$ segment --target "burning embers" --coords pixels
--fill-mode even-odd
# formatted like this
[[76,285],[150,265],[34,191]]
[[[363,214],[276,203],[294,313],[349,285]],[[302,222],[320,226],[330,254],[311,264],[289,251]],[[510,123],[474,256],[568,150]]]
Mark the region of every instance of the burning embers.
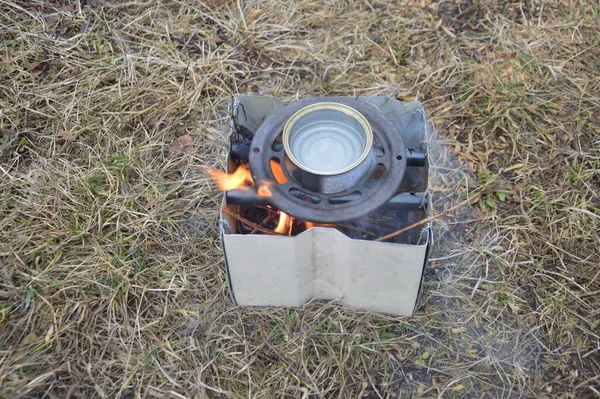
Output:
[[[426,168],[426,155],[418,148],[405,148],[402,136],[395,127],[376,107],[347,98],[335,98],[336,102],[325,99],[308,99],[294,103],[272,112],[254,133],[244,126],[244,134],[232,137],[229,162],[232,173],[210,171],[219,189],[226,191],[224,212],[236,220],[233,230],[238,234],[268,234],[297,235],[312,227],[334,227],[353,239],[377,240],[403,228],[426,216],[426,185],[420,194],[410,192],[418,181],[413,176],[427,174],[411,168]],[[420,240],[422,228],[413,230],[389,239],[394,242],[416,242]],[[411,173],[411,181],[402,184],[407,168]]]

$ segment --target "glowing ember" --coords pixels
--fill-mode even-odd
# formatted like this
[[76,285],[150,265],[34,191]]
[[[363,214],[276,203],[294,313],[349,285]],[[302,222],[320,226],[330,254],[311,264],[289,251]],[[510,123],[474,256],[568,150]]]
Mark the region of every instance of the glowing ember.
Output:
[[214,169],[210,169],[209,172],[212,176],[216,183],[219,190],[226,191],[230,190],[243,188],[253,184],[252,176],[249,169],[247,165],[240,165],[235,172],[230,174]]
[[278,224],[276,228],[275,227],[275,231],[281,234],[290,235],[291,235],[291,230],[292,226],[293,218],[281,211],[278,213],[280,214]]

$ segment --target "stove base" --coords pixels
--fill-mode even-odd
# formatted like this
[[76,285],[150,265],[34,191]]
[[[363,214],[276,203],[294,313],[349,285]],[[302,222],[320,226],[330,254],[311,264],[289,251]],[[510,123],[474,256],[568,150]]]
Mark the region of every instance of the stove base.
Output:
[[338,300],[346,306],[363,310],[402,316],[413,315],[418,302],[423,272],[432,242],[431,226],[424,225],[423,242],[419,245],[395,244],[352,239],[333,228],[314,227],[296,236],[245,235],[224,233],[233,223],[225,214],[222,239],[231,298],[237,305],[298,307],[313,299]]
[[[231,193],[229,202],[226,194],[221,209],[221,234],[230,293],[233,302],[237,305],[298,307],[313,299],[336,300],[346,306],[367,311],[403,316],[411,316],[418,305],[424,268],[433,242],[432,223],[423,224],[414,235],[416,239],[409,244],[371,241],[350,238],[334,228],[314,227],[295,236],[280,236],[260,234],[238,234],[235,221],[225,209],[234,210],[252,199],[242,193]],[[395,209],[411,223],[432,216],[431,198],[427,190],[429,169],[426,155],[427,147],[428,123],[421,103],[404,103],[389,97],[355,97],[354,100],[373,105],[394,125],[413,159],[408,164],[405,175],[397,196],[385,206]],[[233,172],[232,157],[245,158],[248,151],[243,145],[269,115],[286,105],[273,97],[240,95],[236,97],[232,111],[236,124],[230,141],[232,145],[228,172]],[[422,197],[428,205],[425,210],[420,206]],[[248,134],[240,134],[240,129]]]

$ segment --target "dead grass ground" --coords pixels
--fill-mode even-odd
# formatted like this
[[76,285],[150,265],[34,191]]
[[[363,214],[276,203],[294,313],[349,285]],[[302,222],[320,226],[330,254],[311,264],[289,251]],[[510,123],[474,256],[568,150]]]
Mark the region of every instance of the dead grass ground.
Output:
[[[0,0],[0,263],[0,398],[109,398],[262,398],[515,397],[582,398],[600,396],[600,107],[600,15],[596,1],[347,1],[202,1]],[[204,167],[224,165],[226,108],[234,93],[272,94],[286,101],[313,95],[378,94],[423,101],[439,130],[433,147],[435,207],[441,211],[464,199],[467,192],[487,185],[481,202],[436,222],[437,245],[427,272],[422,306],[415,318],[394,318],[352,311],[331,303],[311,303],[300,309],[239,309],[229,304],[216,224],[220,195],[203,174]],[[175,138],[190,134],[193,146],[170,145]]]

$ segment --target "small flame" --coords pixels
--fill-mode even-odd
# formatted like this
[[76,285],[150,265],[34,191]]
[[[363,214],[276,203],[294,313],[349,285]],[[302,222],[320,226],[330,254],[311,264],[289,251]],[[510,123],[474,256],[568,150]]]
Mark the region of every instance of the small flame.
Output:
[[[247,189],[254,184],[248,165],[240,165],[234,172],[230,174],[214,169],[209,169],[209,172],[216,183],[219,190],[226,191],[237,189]],[[270,186],[273,183],[268,181],[257,187],[257,194],[262,197],[272,197]],[[282,175],[285,177],[282,171]]]
[[274,176],[276,181],[280,184],[284,184],[288,181],[283,171],[282,167],[278,161],[274,159],[270,159],[270,164],[271,170]]
[[252,176],[249,169],[247,165],[240,165],[234,172],[230,174],[214,169],[210,169],[209,172],[212,176],[216,183],[219,190],[226,191],[243,188],[253,184]]
[[278,224],[276,228],[275,227],[275,232],[277,232],[281,234],[290,235],[291,235],[291,230],[292,226],[293,218],[281,211],[278,213],[280,214]]
[[315,223],[311,222],[307,222],[309,221],[305,222],[305,229],[307,230],[315,226]]
[[257,194],[261,197],[272,197],[272,194],[269,188],[270,184],[271,183],[267,182],[257,188]]

